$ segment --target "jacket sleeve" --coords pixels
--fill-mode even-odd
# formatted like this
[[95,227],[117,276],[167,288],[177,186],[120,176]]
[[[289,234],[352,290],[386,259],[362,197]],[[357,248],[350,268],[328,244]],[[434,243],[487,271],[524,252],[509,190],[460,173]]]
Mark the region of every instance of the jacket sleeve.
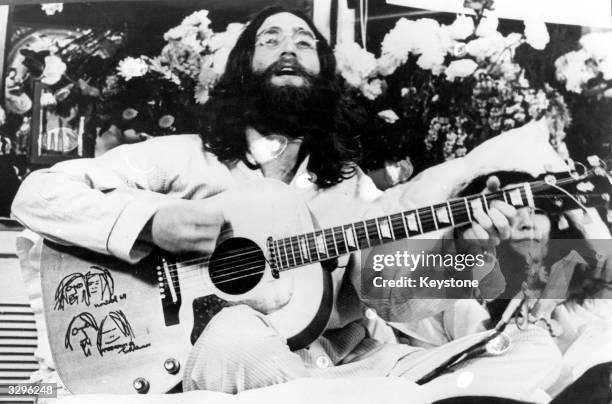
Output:
[[50,168],[33,172],[23,182],[13,202],[12,213],[15,218],[28,228],[53,241],[81,246],[99,253],[108,254],[133,263],[147,255],[151,247],[136,240],[144,226],[162,205],[171,201],[173,197],[166,195],[182,166],[194,149],[201,154],[201,148],[193,137],[170,136],[166,138],[153,139],[139,144],[120,146],[97,158],[71,160],[59,163]]

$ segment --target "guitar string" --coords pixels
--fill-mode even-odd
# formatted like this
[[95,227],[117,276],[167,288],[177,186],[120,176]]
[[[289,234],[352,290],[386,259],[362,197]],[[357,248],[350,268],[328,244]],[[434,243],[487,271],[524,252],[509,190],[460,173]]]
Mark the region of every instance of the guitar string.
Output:
[[[455,199],[451,200],[446,203],[441,203],[427,207],[414,209],[413,211],[423,211],[428,214],[420,222],[435,225],[436,221],[433,216],[429,214],[432,207],[438,206],[443,209],[447,204],[456,205],[465,205],[465,199],[472,200],[478,200],[480,196],[475,199],[476,195],[472,195],[464,198]],[[325,237],[325,231],[331,231],[335,234],[338,229],[341,233],[343,228],[350,225],[345,225],[321,230],[316,230],[313,232],[284,238],[283,240],[289,239],[290,247],[299,247],[299,237],[308,234],[312,234],[316,237],[318,232]],[[210,259],[207,257],[199,257],[194,259],[179,262],[172,265],[184,265],[192,262],[195,263]],[[537,192],[537,187],[541,184],[546,187],[551,187],[545,181],[538,181],[530,183],[532,191]],[[517,189],[522,191],[524,185],[520,185],[513,188],[503,190],[498,192],[509,192]],[[249,255],[252,251],[253,247],[231,250],[234,252],[248,251]],[[560,196],[553,194],[545,194],[537,196],[539,198],[547,198],[553,196]],[[486,196],[488,202],[495,200],[488,197],[492,196],[499,196],[495,194],[480,194]],[[467,210],[464,212],[460,210],[459,212],[453,212],[453,216],[463,214],[467,214]],[[363,224],[370,221],[375,221],[381,218],[375,218],[362,221]],[[239,254],[235,254],[218,260],[231,259]],[[292,238],[296,238],[297,245],[294,245]],[[396,216],[405,212],[388,215],[390,216]],[[573,179],[569,179],[565,181],[571,182],[576,181]],[[585,195],[599,195],[595,193],[593,194],[582,194]],[[559,183],[563,182],[565,180],[560,180]],[[287,249],[283,244],[283,248]]]
[[[214,284],[220,284],[229,282],[244,278],[246,277],[253,276],[265,273],[265,269],[257,271],[245,275],[241,275],[236,277],[223,280],[217,282]],[[172,276],[172,285],[176,287],[180,285],[180,280],[186,280],[191,278],[195,278],[196,276],[199,277],[199,273],[195,274],[189,274],[192,276],[188,276],[181,274],[180,278],[177,276]],[[261,266],[256,266],[248,267],[235,271],[232,275],[240,272],[244,272],[249,270],[253,270],[257,268],[261,268]],[[228,274],[222,275],[227,276]],[[300,264],[296,266],[301,266]]]
[[[186,273],[200,269],[200,264],[189,266],[185,266],[180,268],[182,273],[172,277],[176,278],[184,276]],[[299,264],[296,258],[292,261],[297,265],[291,265],[291,262],[288,263],[293,267],[297,267],[310,263],[309,261],[305,263],[303,259],[301,259]],[[534,195],[534,198],[544,198],[548,196],[559,196],[554,194],[548,194],[546,195]],[[458,203],[464,204],[464,200],[454,200],[448,202],[454,204],[460,204]],[[485,194],[485,197],[487,197],[487,202],[489,202],[490,196],[498,196],[494,194]],[[434,223],[433,215],[431,220],[425,221],[425,223],[430,224]],[[538,188],[532,184],[532,190],[536,193]],[[365,241],[363,237],[362,238],[356,237],[361,246],[361,241]],[[241,269],[238,271],[234,271],[233,273],[243,272],[247,269]],[[250,252],[252,253],[258,251],[259,249],[252,248],[254,249]],[[185,269],[196,266],[197,268],[186,270]],[[233,272],[228,273],[219,276],[227,276]],[[352,252],[350,250],[345,248],[346,253]],[[237,267],[232,266],[232,268],[240,268],[244,265],[241,265]],[[225,260],[233,258],[229,256],[225,258]],[[329,258],[334,258],[338,256],[334,255]],[[543,185],[548,188],[548,185],[544,183]],[[443,204],[440,204],[440,208],[444,206]],[[464,212],[458,212],[459,215]],[[253,267],[250,269],[257,268],[258,267]],[[428,209],[426,208],[419,208],[422,209]],[[389,216],[398,215],[396,214],[392,215]],[[519,189],[521,187],[516,187]],[[467,209],[465,213],[467,214]],[[385,241],[384,239],[380,241]],[[508,190],[503,190],[506,191]],[[341,227],[336,227],[339,228]]]
[[[289,263],[291,267],[296,267],[311,263],[313,261],[306,261],[302,259],[299,260],[295,259],[292,264],[290,259]],[[179,276],[183,277],[186,273],[200,269],[201,265],[197,264],[194,269],[181,271],[182,273],[172,277],[177,279]],[[247,269],[242,269],[245,264],[237,266],[232,266],[232,270],[237,268],[239,269],[233,273],[243,272]],[[226,269],[218,273],[217,277],[227,276],[232,273],[227,273],[228,269]],[[357,237],[357,240],[361,246],[362,241],[366,241],[364,237]],[[345,247],[343,253],[339,255],[352,252],[351,250]],[[246,260],[240,260],[238,261],[234,261],[234,263],[243,262]],[[428,223],[433,223],[433,220],[425,222]],[[259,252],[259,249],[252,251],[253,252]],[[179,269],[185,269],[189,267],[183,267]],[[331,258],[337,257],[335,254]],[[538,196],[539,198],[545,196]],[[552,196],[557,196],[556,194]],[[385,241],[384,239],[380,241]],[[255,266],[251,268],[256,268]]]
[[[333,228],[318,230],[301,235],[298,235],[284,238],[285,240],[291,238],[296,238],[300,236],[303,236],[307,234],[311,234],[315,235],[319,232],[325,237],[324,231],[332,231],[336,233],[335,229],[341,229],[347,226],[352,226],[350,225],[346,225],[344,226],[337,226]],[[184,264],[188,264],[192,262],[196,263],[199,261],[210,259],[203,257],[199,257],[197,258],[180,262],[170,265],[179,265],[183,266]],[[464,198],[459,199],[455,199],[448,202],[451,204],[458,205],[465,205]],[[248,251],[250,253],[254,247],[247,247],[247,248],[232,250],[234,252]],[[426,217],[424,218],[428,220],[422,220],[422,223],[426,223],[430,224],[434,222],[433,216],[430,220]],[[426,211],[429,216],[429,210],[432,209],[428,207],[426,208],[418,208],[413,211],[420,211],[422,210]],[[374,221],[380,218],[375,218],[373,219],[369,219],[362,221],[364,223],[370,221]],[[462,214],[467,213],[467,209],[465,212],[460,211],[455,213],[453,216],[457,214]],[[439,207],[444,207],[447,203],[441,203]],[[397,213],[388,216],[396,216],[401,213]],[[290,239],[290,243],[292,247],[295,246]],[[239,255],[240,254],[236,254],[229,257],[232,259],[231,257]],[[220,260],[226,259],[226,257],[220,258]],[[473,197],[474,196],[467,197],[468,199]],[[503,190],[506,192],[508,190]],[[520,189],[520,187],[517,188]]]

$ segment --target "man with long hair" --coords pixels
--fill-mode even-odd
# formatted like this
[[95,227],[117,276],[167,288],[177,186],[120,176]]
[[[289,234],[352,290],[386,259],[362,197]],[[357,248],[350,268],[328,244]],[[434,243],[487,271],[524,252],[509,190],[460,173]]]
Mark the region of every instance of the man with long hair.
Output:
[[[32,174],[24,183],[13,205],[14,216],[28,227],[50,239],[75,244],[134,263],[146,256],[154,245],[170,252],[212,252],[225,217],[221,208],[210,201],[210,196],[262,177],[276,178],[293,188],[323,228],[365,219],[366,210],[371,216],[409,209],[410,201],[377,191],[371,180],[356,165],[359,149],[350,109],[343,104],[333,55],[327,42],[308,17],[300,12],[270,7],[257,14],[243,32],[229,56],[226,70],[203,111],[201,137],[184,135],[158,138],[135,145],[121,146],[96,159],[68,161]],[[333,377],[353,375],[402,376],[422,362],[424,351],[390,342],[395,340],[383,320],[402,321],[426,317],[442,310],[448,303],[442,300],[410,300],[419,294],[409,289],[386,290],[384,297],[369,300],[362,292],[362,273],[357,254],[339,258],[332,276],[334,286],[332,314],[325,333],[306,348],[293,352],[264,314],[244,304],[225,308],[211,320],[196,342],[184,372],[183,387],[234,393],[309,376]],[[507,359],[490,358],[474,361],[469,367],[474,374],[473,391],[496,393],[505,385],[507,391],[528,392],[550,382],[557,352],[543,329],[524,330]],[[462,240],[475,239],[487,246],[507,237],[514,208],[496,200],[487,210],[474,210],[475,223],[459,236]],[[520,366],[500,373],[493,371],[514,355],[520,357]],[[459,389],[453,375],[440,379],[449,392]],[[443,244],[456,253],[468,242],[456,243],[451,239]],[[386,341],[371,337],[374,329],[386,331]],[[397,276],[409,275],[409,268],[398,269]],[[522,389],[508,388],[511,381],[520,384]]]

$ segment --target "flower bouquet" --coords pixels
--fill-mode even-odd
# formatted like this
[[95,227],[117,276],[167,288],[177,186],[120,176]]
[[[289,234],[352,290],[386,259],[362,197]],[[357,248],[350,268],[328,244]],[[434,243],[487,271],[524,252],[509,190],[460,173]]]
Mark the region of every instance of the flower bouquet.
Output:
[[103,108],[102,116],[109,119],[120,128],[155,135],[169,134],[177,132],[190,133],[197,131],[198,117],[198,110],[208,99],[210,91],[224,70],[226,61],[230,51],[242,30],[243,25],[236,23],[229,24],[226,32],[214,33],[211,28],[207,10],[200,10],[186,17],[181,23],[164,34],[165,45],[158,56],[126,57],[118,63],[115,74],[109,75],[102,90]]
[[339,71],[357,102],[374,123],[361,134],[366,168],[377,168],[409,157],[416,172],[446,160],[462,156],[479,143],[501,133],[547,115],[554,116],[557,128],[551,136],[551,142],[563,156],[567,156],[562,132],[569,120],[563,100],[551,87],[535,88],[528,81],[523,69],[514,60],[515,50],[524,43],[541,51],[549,41],[548,30],[543,22],[525,20],[525,32],[502,35],[498,30],[499,22],[491,8],[491,1],[469,1],[467,5],[474,9],[474,16],[458,15],[452,24],[444,25],[427,18],[416,20],[401,18],[383,39],[379,58],[354,43],[341,43],[335,49]]

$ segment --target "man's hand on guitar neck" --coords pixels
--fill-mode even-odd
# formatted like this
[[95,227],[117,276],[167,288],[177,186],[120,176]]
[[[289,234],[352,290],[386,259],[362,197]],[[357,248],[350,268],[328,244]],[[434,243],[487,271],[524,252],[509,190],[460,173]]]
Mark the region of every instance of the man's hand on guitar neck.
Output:
[[176,253],[187,252],[210,253],[214,250],[224,219],[223,211],[209,200],[178,200],[159,209],[147,224],[140,235],[140,240],[151,243],[169,252]]

